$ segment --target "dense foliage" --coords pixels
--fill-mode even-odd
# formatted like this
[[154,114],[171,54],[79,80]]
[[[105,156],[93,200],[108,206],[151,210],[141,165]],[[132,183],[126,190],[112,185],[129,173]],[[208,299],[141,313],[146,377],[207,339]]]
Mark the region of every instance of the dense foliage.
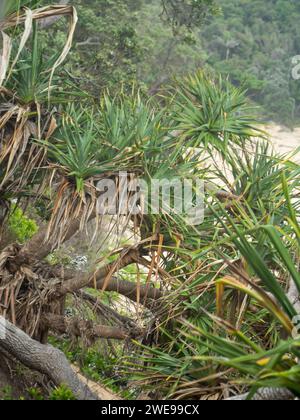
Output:
[[[113,89],[123,83],[131,83],[133,79],[154,93],[173,76],[207,66],[224,75],[229,75],[232,82],[247,89],[249,98],[263,107],[259,115],[266,119],[273,119],[289,126],[295,125],[299,119],[300,100],[299,83],[292,79],[293,57],[300,54],[299,37],[299,25],[300,7],[298,1],[274,0],[242,0],[223,0],[202,2],[149,0],[136,1],[124,0],[113,1],[75,0],[80,18],[75,37],[75,47],[70,56],[72,71],[81,83],[96,95],[105,87]],[[54,33],[55,44],[63,42],[63,25],[57,25],[60,29]]]
[[236,84],[243,84],[248,90],[248,95],[255,101],[263,106],[265,116],[291,126],[299,120],[299,107],[300,103],[299,82],[292,80],[292,57],[299,55],[300,50],[299,39],[299,25],[300,5],[298,1],[288,0],[220,0],[219,3],[222,7],[222,14],[212,19],[210,24],[203,29],[200,36],[203,47],[209,56],[207,62],[212,67],[223,74],[229,74],[232,81]]
[[[32,342],[49,342],[49,332],[53,333],[52,342],[63,349],[71,361],[82,362],[83,372],[99,380],[110,371],[114,384],[130,390],[128,395],[136,397],[146,390],[152,398],[224,398],[245,391],[251,398],[260,387],[279,388],[300,397],[299,333],[298,324],[300,284],[299,165],[275,153],[255,117],[243,90],[235,86],[225,77],[201,70],[171,82],[161,103],[131,82],[140,63],[150,65],[151,59],[141,61],[139,32],[128,23],[145,11],[142,2],[79,2],[79,24],[75,42],[77,46],[67,60],[76,23],[76,10],[70,6],[35,8],[42,2],[25,0],[20,3],[33,9],[20,8],[20,4],[2,11],[5,18],[0,23],[3,39],[0,94],[0,197],[2,234],[10,227],[18,237],[18,242],[0,245],[0,314],[23,330]],[[187,214],[170,210],[146,215],[129,213],[110,218],[98,216],[99,180],[118,181],[119,171],[127,171],[131,180],[175,179],[204,182],[204,223],[191,224]],[[209,12],[216,13],[214,1],[181,2],[187,8],[171,10],[165,0],[162,19],[167,19],[172,43],[176,40],[176,51],[183,54],[196,45],[191,33]],[[97,233],[104,231],[112,241],[99,251],[91,269],[71,268],[58,258],[45,258],[79,231],[88,232],[90,248]],[[51,394],[53,399],[71,399],[79,395],[78,382],[71,390],[64,387]],[[185,11],[200,6],[192,21],[185,21]],[[29,219],[33,208],[40,215],[39,227]],[[235,48],[227,45],[225,61],[231,62]],[[48,18],[68,17],[69,27],[63,18],[49,24]],[[176,191],[172,190],[171,201],[176,202]],[[154,1],[147,10],[159,7]],[[6,341],[0,337],[0,351]],[[27,366],[34,368],[34,356]],[[108,370],[108,361],[115,365]],[[92,234],[88,229],[92,220]]]

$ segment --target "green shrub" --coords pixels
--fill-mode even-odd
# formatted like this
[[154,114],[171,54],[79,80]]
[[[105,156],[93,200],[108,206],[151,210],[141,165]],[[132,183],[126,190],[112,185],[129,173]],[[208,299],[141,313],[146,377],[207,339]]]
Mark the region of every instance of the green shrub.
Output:
[[13,391],[11,386],[6,386],[0,389],[0,400],[13,400]]
[[44,400],[44,396],[42,394],[41,390],[38,388],[29,388],[27,391],[31,399],[36,401],[40,401]]
[[15,206],[10,216],[9,221],[9,227],[11,231],[15,234],[19,242],[24,243],[29,239],[38,231],[38,227],[35,221],[27,217],[19,207]]
[[71,390],[65,385],[61,385],[61,386],[52,391],[52,392],[49,397],[49,400],[65,400],[69,401],[76,400],[76,399]]

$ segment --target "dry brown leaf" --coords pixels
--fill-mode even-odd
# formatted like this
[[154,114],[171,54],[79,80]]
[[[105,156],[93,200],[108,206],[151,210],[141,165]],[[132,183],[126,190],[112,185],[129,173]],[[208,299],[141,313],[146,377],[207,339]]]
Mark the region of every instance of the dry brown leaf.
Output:
[[[78,19],[77,11],[73,6],[59,5],[50,6],[42,7],[32,11],[27,8],[22,9],[23,13],[16,13],[10,16],[0,23],[0,30],[2,31],[3,43],[3,51],[1,60],[0,75],[0,87],[4,80],[8,67],[11,50],[11,40],[3,31],[6,29],[20,25],[24,23],[25,27],[24,31],[22,35],[17,55],[15,58],[10,70],[10,75],[29,37],[32,30],[32,24],[34,20],[38,20],[56,16],[70,16],[70,25],[67,40],[61,54],[56,61],[50,71],[49,87],[51,84],[54,73],[58,66],[62,64],[68,54],[71,47],[76,26]],[[3,78],[1,83],[2,76]]]
[[2,84],[5,79],[9,64],[11,54],[12,46],[12,42],[10,37],[2,31],[1,30],[2,40],[3,40],[2,47],[2,53],[0,59],[0,86],[1,88]]

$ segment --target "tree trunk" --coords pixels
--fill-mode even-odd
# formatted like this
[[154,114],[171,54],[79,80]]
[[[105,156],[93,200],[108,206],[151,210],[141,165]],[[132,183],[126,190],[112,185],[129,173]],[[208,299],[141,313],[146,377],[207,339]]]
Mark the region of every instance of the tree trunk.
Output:
[[68,386],[78,400],[96,400],[98,399],[91,391],[87,385],[80,381],[77,375],[73,370],[64,354],[59,350],[49,345],[44,345],[32,339],[22,331],[2,317],[0,317],[0,348],[8,353],[27,367],[46,375],[50,379],[58,386],[63,384]]
[[[295,400],[295,396],[287,389],[279,388],[262,388],[255,394],[251,400],[258,401],[276,401]],[[234,397],[228,398],[227,401],[237,401],[246,400],[249,394],[245,394]]]

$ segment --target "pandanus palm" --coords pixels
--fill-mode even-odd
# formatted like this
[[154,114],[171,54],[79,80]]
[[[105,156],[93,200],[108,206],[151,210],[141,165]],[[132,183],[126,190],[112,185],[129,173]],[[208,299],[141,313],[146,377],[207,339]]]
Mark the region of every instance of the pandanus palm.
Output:
[[[70,85],[58,70],[69,50],[77,17],[72,6],[51,6],[30,10],[40,2],[26,1],[7,4],[1,11],[3,17],[0,23],[3,41],[0,69],[0,142],[0,203],[8,209],[16,198],[45,196],[49,213],[44,218],[47,225],[26,245],[13,244],[0,251],[0,307],[7,318],[37,340],[46,341],[50,329],[79,336],[92,341],[100,337],[121,339],[142,336],[142,342],[154,336],[152,325],[163,325],[156,348],[143,349],[144,355],[153,352],[146,365],[155,373],[154,379],[171,378],[172,389],[165,392],[191,396],[185,390],[192,380],[193,386],[222,378],[237,365],[236,356],[244,357],[249,349],[261,354],[265,351],[260,334],[254,343],[236,328],[247,312],[249,319],[244,328],[256,332],[260,327],[266,335],[266,326],[263,322],[271,314],[276,318],[275,331],[280,323],[289,334],[295,312],[278,283],[283,262],[298,287],[298,277],[293,264],[273,230],[259,228],[265,224],[280,223],[279,234],[285,233],[284,245],[295,253],[298,205],[294,205],[296,196],[287,196],[286,188],[293,192],[297,186],[293,180],[298,170],[296,166],[286,165],[287,179],[283,194],[280,184],[284,180],[282,166],[276,157],[268,155],[265,144],[253,149],[253,137],[265,137],[257,128],[241,92],[220,79],[200,73],[176,83],[164,100],[164,107],[144,97],[136,87],[128,97],[122,92],[113,98],[107,93],[96,103],[77,91],[66,90]],[[126,217],[128,228],[134,226],[139,238],[134,245],[127,245],[111,253],[106,265],[98,267],[87,273],[51,266],[43,260],[58,245],[85,227],[91,219],[97,219],[98,181],[104,178],[116,180],[120,171],[127,171],[132,177],[141,177],[150,183],[152,179],[202,179],[205,184],[206,213],[204,223],[198,226],[188,224],[184,215],[168,212],[134,218],[129,213]],[[55,58],[48,57],[39,47],[39,20],[52,16],[66,15],[70,17],[70,26],[65,47]],[[146,306],[149,326],[146,330],[132,320],[118,314],[82,290],[87,287],[119,293],[140,306]],[[109,320],[109,326],[93,325],[92,321],[64,318],[64,305],[66,296],[73,293],[85,300],[85,304],[98,311],[93,318]],[[224,295],[231,314],[230,321],[236,320],[234,333],[247,347],[228,342],[219,330],[210,335],[209,328],[221,322],[221,302]],[[64,373],[72,389],[82,396],[82,388],[66,366],[60,375],[46,371],[57,383]],[[116,278],[116,274],[129,265],[138,267],[130,282]],[[223,349],[227,360],[220,375],[212,371],[212,363],[223,364],[214,356]],[[297,343],[292,342],[293,357],[289,362],[293,371],[297,369],[294,356]],[[224,294],[225,285],[238,290],[238,294]],[[231,171],[232,179],[226,179],[219,165]],[[244,294],[257,298],[258,304],[250,305]],[[0,338],[0,345],[10,352],[9,339],[5,344]],[[24,343],[35,346],[28,336],[22,335]],[[249,292],[253,276],[257,286]],[[215,310],[219,311],[217,319],[209,317]],[[20,334],[10,325],[8,333]],[[236,319],[236,300],[241,315]],[[277,205],[270,204],[271,197],[276,197]],[[148,274],[141,276],[141,265]],[[217,298],[212,289],[218,285]],[[72,95],[79,99],[72,105]],[[286,347],[280,347],[281,354],[285,354]],[[187,330],[196,331],[192,338]],[[255,263],[258,253],[262,259]],[[261,322],[254,319],[257,312]]]
[[[10,194],[21,194],[32,182],[34,174],[44,163],[44,152],[34,141],[40,139],[49,139],[56,127],[53,113],[47,104],[53,90],[59,91],[54,73],[65,57],[69,49],[77,17],[74,9],[70,7],[48,7],[38,8],[33,11],[24,6],[36,6],[41,2],[35,1],[8,1],[2,3],[2,19],[0,23],[3,42],[0,69],[1,116],[0,120],[1,140],[0,164],[1,168],[1,196],[5,199]],[[71,15],[71,22],[69,36],[63,52],[50,59],[43,54],[39,45],[37,26],[39,20],[56,14]]]
[[[162,341],[155,347],[145,347],[141,349],[144,356],[147,379],[144,383],[151,388],[152,384],[164,383],[163,392],[170,397],[183,398],[223,398],[229,395],[228,391],[236,389],[237,393],[249,391],[242,398],[292,398],[299,395],[299,310],[300,281],[299,274],[299,166],[275,154],[270,147],[264,142],[250,150],[228,150],[226,157],[227,171],[236,174],[228,181],[218,166],[211,173],[217,171],[219,180],[235,193],[233,201],[222,202],[215,196],[207,196],[207,217],[203,226],[206,230],[198,250],[187,261],[188,237],[177,252],[181,265],[173,268],[173,276],[177,274],[184,284],[177,288],[181,301],[177,306],[176,322],[171,321],[168,313],[161,329]],[[137,378],[143,382],[144,372],[137,372]],[[259,388],[266,388],[261,394],[255,394]]]

